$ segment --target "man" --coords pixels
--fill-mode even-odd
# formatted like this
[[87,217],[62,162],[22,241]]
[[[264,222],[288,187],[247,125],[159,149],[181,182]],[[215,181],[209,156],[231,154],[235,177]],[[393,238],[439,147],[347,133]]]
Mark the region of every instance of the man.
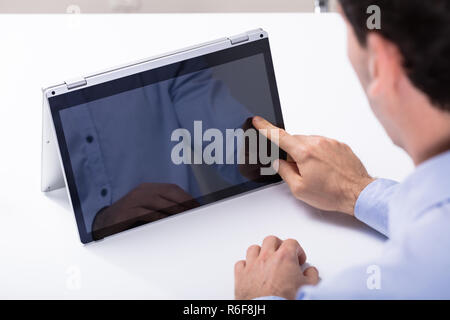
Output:
[[[275,166],[295,197],[320,209],[343,212],[355,217],[389,237],[382,255],[363,266],[355,266],[334,278],[319,282],[318,271],[311,266],[302,272],[301,266],[306,260],[305,253],[297,241],[290,239],[283,241],[273,236],[265,238],[261,246],[254,245],[247,249],[246,259],[235,264],[235,294],[237,299],[249,299],[268,296],[289,299],[369,299],[450,298],[450,60],[450,0],[421,1],[413,0],[340,0],[340,11],[348,26],[348,55],[366,93],[373,111],[393,141],[410,155],[416,166],[415,171],[402,183],[370,177],[363,165],[348,146],[331,139],[315,136],[291,135],[280,129],[279,146],[289,154],[288,161],[281,160]],[[378,5],[381,10],[381,29],[369,30],[366,25],[367,9],[371,5]],[[380,283],[375,290],[369,290],[367,267],[373,264],[379,274]],[[256,117],[252,122],[257,129],[275,128],[263,118]]]

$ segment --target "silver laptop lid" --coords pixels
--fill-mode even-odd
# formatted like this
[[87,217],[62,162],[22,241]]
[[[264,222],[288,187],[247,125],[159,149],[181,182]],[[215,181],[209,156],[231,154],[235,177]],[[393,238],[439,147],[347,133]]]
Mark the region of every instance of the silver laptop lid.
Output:
[[[44,101],[50,113],[65,180],[75,214],[81,241],[85,243],[143,224],[161,219],[280,181],[279,175],[261,175],[261,168],[270,166],[270,161],[261,161],[258,151],[250,148],[252,142],[269,152],[265,158],[278,157],[278,150],[257,133],[252,136],[251,119],[255,114],[263,117],[284,128],[267,33],[259,29],[233,37],[226,38],[79,78],[44,90]],[[252,153],[257,153],[256,162],[249,163]],[[44,139],[44,147],[50,139]]]

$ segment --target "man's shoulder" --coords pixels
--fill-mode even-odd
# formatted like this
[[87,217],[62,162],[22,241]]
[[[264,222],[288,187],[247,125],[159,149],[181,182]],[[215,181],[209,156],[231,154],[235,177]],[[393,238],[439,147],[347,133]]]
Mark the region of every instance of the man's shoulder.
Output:
[[438,260],[448,260],[449,265],[450,267],[450,257],[443,259],[445,254],[441,251],[445,248],[450,249],[450,232],[448,232],[450,227],[450,199],[436,203],[425,210],[418,215],[411,224],[409,224],[405,231],[406,243],[409,243],[409,249],[412,251],[420,250],[427,257],[432,259],[435,258]]

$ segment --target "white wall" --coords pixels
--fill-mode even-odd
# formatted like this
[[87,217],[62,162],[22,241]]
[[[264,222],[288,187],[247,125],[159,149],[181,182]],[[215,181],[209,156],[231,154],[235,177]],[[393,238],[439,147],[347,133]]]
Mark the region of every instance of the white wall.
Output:
[[132,12],[314,12],[314,0],[94,0],[42,0],[38,1],[32,0],[0,0],[0,13],[62,13],[68,11],[81,9],[81,12],[88,13]]

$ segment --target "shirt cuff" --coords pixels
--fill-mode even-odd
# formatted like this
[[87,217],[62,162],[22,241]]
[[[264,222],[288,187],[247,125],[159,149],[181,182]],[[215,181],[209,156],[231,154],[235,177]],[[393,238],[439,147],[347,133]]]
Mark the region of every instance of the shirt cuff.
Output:
[[385,179],[377,179],[364,188],[357,199],[354,212],[357,219],[363,222],[372,228],[387,236],[388,236],[388,219],[389,209],[388,204],[395,188],[394,188],[398,183],[394,181]]

